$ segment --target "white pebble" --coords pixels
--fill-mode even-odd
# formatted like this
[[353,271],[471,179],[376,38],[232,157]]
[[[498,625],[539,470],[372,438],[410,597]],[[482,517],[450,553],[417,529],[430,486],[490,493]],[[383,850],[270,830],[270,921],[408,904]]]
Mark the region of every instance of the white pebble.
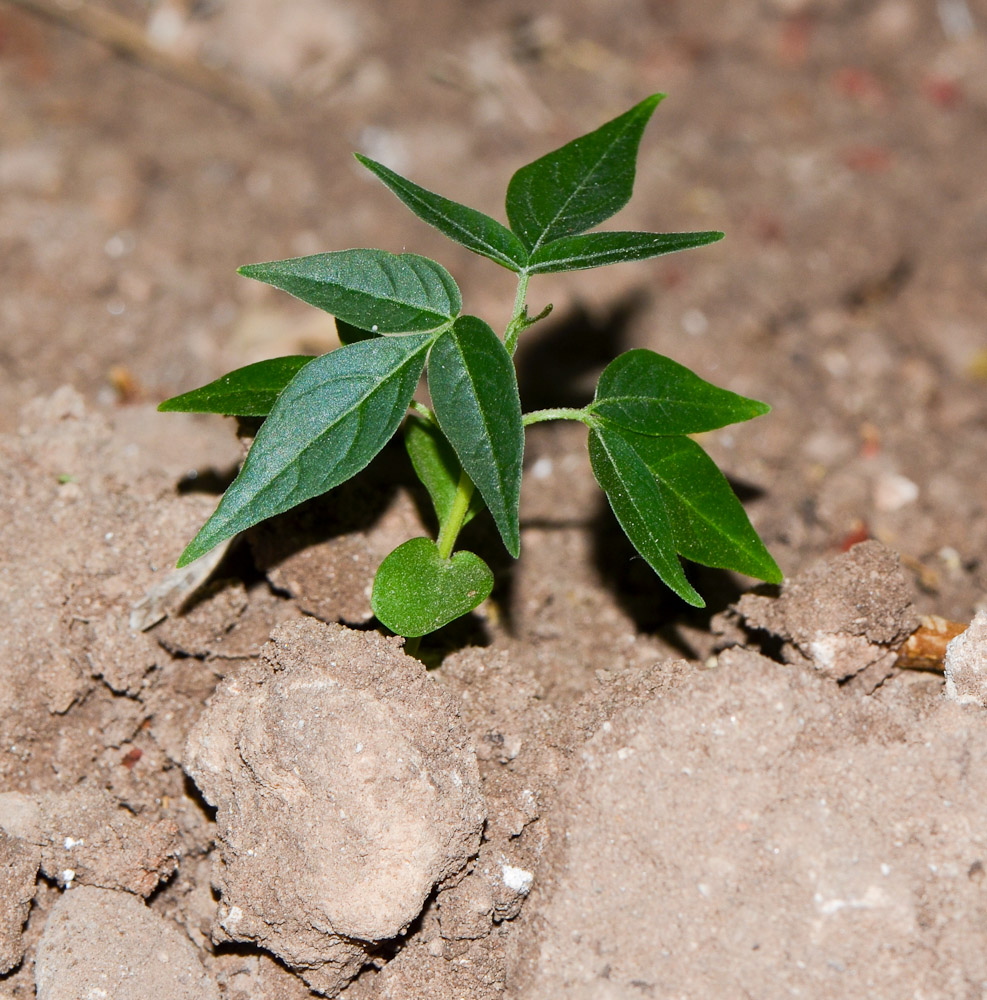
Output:
[[530,473],[532,478],[540,480],[546,479],[551,476],[553,469],[553,460],[549,457],[541,457],[535,461],[531,468]]
[[503,863],[501,865],[502,877],[504,884],[509,888],[525,896],[529,891],[533,882],[533,874],[527,870]]
[[886,474],[879,477],[874,485],[873,499],[876,510],[887,513],[894,512],[915,501],[919,494],[919,487],[911,480],[901,474]]
[[700,336],[706,333],[709,327],[708,319],[702,311],[696,308],[690,308],[683,313],[680,322],[683,330],[691,336]]

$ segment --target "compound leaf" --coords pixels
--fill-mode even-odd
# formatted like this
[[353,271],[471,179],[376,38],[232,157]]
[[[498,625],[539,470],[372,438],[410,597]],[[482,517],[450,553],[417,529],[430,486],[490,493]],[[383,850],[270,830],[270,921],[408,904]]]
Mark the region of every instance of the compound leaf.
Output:
[[417,637],[431,632],[471,611],[490,595],[494,580],[491,570],[480,557],[469,551],[461,550],[448,559],[443,559],[432,539],[420,537],[411,539],[394,549],[379,566],[374,581],[371,602],[375,614],[382,623],[397,634],[407,637]]
[[664,95],[656,93],[606,124],[521,168],[513,176],[507,189],[506,208],[511,227],[529,252],[534,252],[545,243],[585,231],[612,216],[626,204],[631,196],[635,174],[637,152],[645,126]]
[[295,355],[262,361],[239,368],[204,386],[170,398],[159,404],[158,410],[164,412],[192,412],[213,413],[231,416],[267,416],[279,395],[301,369],[312,361],[314,357]]
[[474,316],[462,316],[435,340],[429,356],[428,381],[433,408],[440,427],[454,450],[461,465],[476,486],[492,515],[507,549],[515,558],[520,549],[518,508],[519,504],[524,436],[520,401],[513,360],[502,342],[486,323]]
[[771,409],[768,405],[718,387],[700,378],[687,368],[668,358],[646,349],[635,349],[622,354],[609,364],[600,377],[594,401],[589,405],[592,412],[626,429],[649,435],[679,435],[703,432],[765,414]]
[[686,602],[696,607],[704,607],[705,603],[686,578],[676,553],[676,545],[662,492],[653,474],[621,430],[602,421],[591,429],[589,437],[589,454],[594,475],[606,495],[617,519],[629,540],[667,586]]
[[654,437],[620,431],[657,480],[676,550],[686,558],[706,566],[733,570],[772,583],[781,583],[781,571],[754,530],[740,502],[716,464],[697,443],[686,437]]
[[486,257],[515,272],[523,270],[527,262],[528,254],[518,237],[501,223],[482,212],[426,190],[379,163],[360,154],[355,154],[358,161],[379,178],[408,207],[420,218],[436,228],[449,238],[476,253]]
[[462,304],[460,292],[452,276],[436,261],[414,254],[394,254],[380,249],[351,249],[240,267],[239,273],[282,289],[362,330],[378,333],[403,333],[429,331],[449,323],[460,311]]
[[[454,451],[442,432],[435,424],[416,415],[410,415],[406,421],[404,435],[405,445],[417,476],[428,492],[433,504],[440,528],[445,524],[452,510],[462,469]],[[483,502],[475,493],[463,521],[464,525],[475,516]]]
[[543,244],[531,254],[527,269],[530,274],[560,272],[591,268],[622,262],[640,260],[705,245],[722,239],[724,233],[713,231],[663,234],[640,232],[598,232],[565,237]]
[[352,344],[317,358],[304,367],[282,392],[256,437],[239,474],[223,496],[218,507],[181,556],[178,565],[182,567],[230,536],[333,488],[363,469],[393,434],[403,418],[419,380],[433,336],[420,334],[397,338],[381,338]]

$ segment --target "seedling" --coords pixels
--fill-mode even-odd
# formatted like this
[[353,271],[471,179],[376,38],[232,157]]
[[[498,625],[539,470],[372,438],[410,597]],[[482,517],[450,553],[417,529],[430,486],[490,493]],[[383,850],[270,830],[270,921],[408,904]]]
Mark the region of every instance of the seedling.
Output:
[[[237,533],[331,490],[361,471],[400,428],[414,470],[430,496],[438,524],[437,538],[413,537],[388,554],[375,573],[371,606],[382,624],[406,638],[420,637],[475,609],[491,592],[494,574],[478,554],[455,547],[465,522],[486,509],[512,557],[520,553],[519,503],[525,428],[543,420],[575,420],[587,425],[591,467],[628,539],[669,588],[694,607],[705,603],[686,578],[679,557],[778,583],[782,576],[724,477],[692,435],[765,414],[769,406],[714,386],[668,358],[642,348],[620,355],[604,369],[591,404],[522,413],[513,357],[520,337],[551,310],[528,315],[527,296],[531,276],[649,258],[718,241],[722,232],[657,233],[589,231],[621,209],[631,197],[638,148],[645,127],[663,96],[657,93],[606,124],[519,169],[509,182],[506,197],[507,226],[476,210],[431,192],[365,156],[356,157],[418,216],[464,247],[517,274],[514,311],[502,338],[481,318],[463,313],[460,289],[442,265],[426,257],[377,249],[352,249],[241,267],[239,273],[277,287],[334,315],[342,347],[319,357],[288,356],[240,368],[201,388],[165,401],[158,409],[265,418],[238,475],[178,562],[182,567]],[[430,407],[412,398],[426,372]]]

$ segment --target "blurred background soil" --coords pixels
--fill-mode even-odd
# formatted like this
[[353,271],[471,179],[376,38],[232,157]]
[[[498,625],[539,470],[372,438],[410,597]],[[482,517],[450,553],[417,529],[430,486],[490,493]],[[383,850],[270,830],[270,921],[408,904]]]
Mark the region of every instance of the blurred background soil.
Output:
[[[661,231],[723,229],[722,243],[653,261],[532,281],[529,304],[556,307],[518,352],[524,408],[585,403],[604,364],[636,345],[667,354],[713,382],[772,404],[769,417],[703,436],[787,576],[872,537],[897,552],[917,611],[966,622],[987,605],[987,181],[987,4],[982,0],[572,0],[541,3],[353,0],[103,0],[70,4],[0,2],[0,431],[4,436],[5,527],[0,569],[10,612],[5,717],[41,720],[0,758],[3,790],[39,794],[93,780],[134,810],[160,817],[162,795],[182,799],[181,745],[203,702],[231,662],[253,659],[275,623],[306,613],[361,625],[366,552],[415,515],[401,489],[380,522],[343,519],[335,530],[356,575],[326,583],[321,553],[300,544],[273,553],[261,532],[227,574],[242,579],[137,641],[115,624],[179,552],[241,454],[229,422],[154,413],[157,402],[253,360],[335,348],[333,320],[235,272],[244,263],[364,245],[436,256],[460,282],[466,309],[503,328],[514,296],[512,276],[421,224],[351,157],[359,150],[429,188],[503,218],[503,192],[514,169],[659,91],[667,93],[643,138],[634,197],[611,226]],[[547,796],[524,856],[541,864],[527,911],[480,944],[450,946],[428,914],[400,958],[350,988],[360,996],[484,996],[912,996],[980,997],[987,975],[971,957],[987,940],[982,880],[983,717],[953,708],[940,720],[938,678],[895,676],[874,697],[735,653],[720,672],[670,668],[671,715],[635,700],[642,672],[671,656],[711,665],[724,642],[713,619],[753,583],[704,569],[692,577],[711,605],[697,613],[669,596],[622,540],[588,470],[583,427],[538,425],[529,431],[522,513],[524,556],[479,615],[435,646],[436,657],[471,641],[506,656],[538,694],[514,703],[518,730],[553,747],[553,761],[480,755],[488,805],[507,802],[494,776],[512,768]],[[776,700],[796,715],[765,741],[782,762],[743,799],[753,777],[725,756],[692,791],[676,777],[704,756],[684,722],[707,709],[723,721],[740,701],[752,733],[770,726]],[[744,876],[668,859],[673,850],[701,855],[709,811],[752,826],[768,815],[783,866],[769,873],[756,849]],[[192,856],[154,903],[207,952],[207,820],[177,820]],[[648,799],[649,777],[660,774],[680,824],[600,870],[593,830],[637,800],[627,844],[666,821],[665,798]],[[230,953],[209,966],[226,997],[306,994],[288,973],[236,970]],[[469,679],[450,667],[452,690],[508,699],[503,681]],[[28,934],[32,949],[58,890],[52,874],[35,901]],[[870,896],[859,858],[877,872],[904,865],[903,881]],[[906,778],[870,786],[885,769],[932,774],[909,807]],[[954,834],[908,826],[940,810],[959,802]],[[400,477],[398,453],[385,452],[369,471],[371,487]],[[850,802],[824,835],[809,812],[843,795]],[[32,952],[0,989],[33,996]],[[496,725],[472,708],[473,733],[511,737],[502,702]],[[804,805],[773,805],[805,773],[813,777]],[[627,866],[643,873],[625,908],[614,895]],[[638,938],[640,925],[681,918],[666,940]],[[672,757],[635,743],[665,724]],[[613,756],[629,748],[649,764],[624,777]],[[138,746],[145,789],[117,763]],[[98,39],[117,26],[124,20],[128,55]],[[895,859],[865,829],[892,824]],[[704,908],[720,883],[735,895],[710,918]],[[731,824],[717,856],[744,858]],[[759,893],[754,922],[730,907]],[[781,981],[764,973],[766,958],[787,968]],[[736,744],[735,754],[757,754],[755,735]],[[595,789],[617,784],[616,800],[594,800]],[[804,872],[813,867],[832,876],[822,888]],[[477,524],[476,546],[496,549]],[[675,902],[650,911],[657,892]]]

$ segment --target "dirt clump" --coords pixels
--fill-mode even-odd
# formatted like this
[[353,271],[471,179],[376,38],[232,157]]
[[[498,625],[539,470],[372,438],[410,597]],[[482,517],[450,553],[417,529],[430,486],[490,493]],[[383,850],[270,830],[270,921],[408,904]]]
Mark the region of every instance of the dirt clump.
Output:
[[35,798],[13,792],[0,795],[0,829],[40,848],[40,869],[44,875],[64,887],[87,885],[128,891],[146,897],[176,870],[180,848],[178,827],[172,820],[133,815],[103,789],[81,785],[68,791],[47,793]]
[[455,878],[477,852],[485,814],[475,754],[452,699],[426,673],[421,663],[402,654],[398,641],[308,619],[277,627],[259,663],[224,680],[188,738],[185,768],[217,812],[218,849],[213,878],[222,900],[213,934],[216,940],[251,941],[273,952],[317,991],[332,996],[373,957],[376,944],[403,935],[437,884]]
[[890,675],[900,644],[918,625],[912,602],[912,586],[901,568],[898,555],[878,541],[866,541],[852,547],[848,552],[820,561],[784,583],[778,597],[754,593],[745,594],[731,611],[721,618],[721,629],[728,631],[730,622],[740,622],[746,631],[766,633],[780,647],[779,655],[784,663],[804,663],[837,682],[855,678],[871,690]]
[[37,953],[35,971],[38,1000],[75,1000],[79,997],[111,997],[116,1000],[219,1000],[219,989],[204,969],[194,946],[172,922],[156,914],[132,894],[93,887],[79,887],[63,894],[50,912]]
[[0,828],[0,874],[4,888],[0,895],[0,975],[8,972],[21,962],[25,948],[22,932],[28,916],[35,893],[35,883],[40,863],[40,848]]
[[967,629],[948,644],[944,663],[946,680],[944,694],[947,699],[963,704],[972,704],[987,708],[987,612],[979,611]]

